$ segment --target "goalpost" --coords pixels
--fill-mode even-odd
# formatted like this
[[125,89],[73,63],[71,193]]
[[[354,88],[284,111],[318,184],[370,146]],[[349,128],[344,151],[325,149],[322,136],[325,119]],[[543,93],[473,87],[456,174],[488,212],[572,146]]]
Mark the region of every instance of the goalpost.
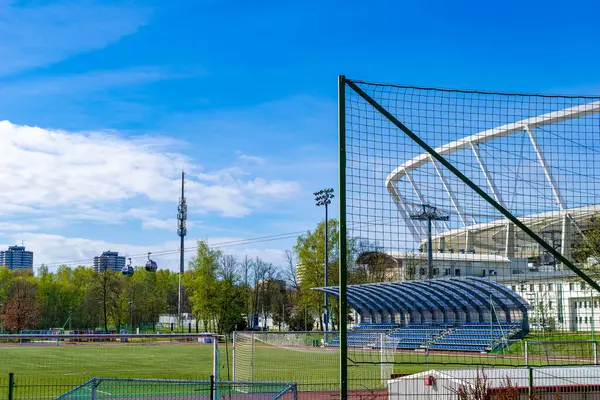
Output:
[[[335,382],[339,377],[339,332],[264,332],[248,331],[246,332],[234,332],[233,373],[234,381],[283,381],[300,383],[307,382],[314,383],[316,379],[323,384]],[[395,350],[398,343],[395,339],[390,339],[385,333],[376,332],[362,334],[361,340],[348,350],[348,361],[351,366],[350,381],[362,381],[361,385],[366,385],[385,386],[393,373]]]
[[525,363],[526,366],[559,366],[582,365],[598,365],[598,342],[590,340],[566,340],[562,341],[525,341],[524,353]]

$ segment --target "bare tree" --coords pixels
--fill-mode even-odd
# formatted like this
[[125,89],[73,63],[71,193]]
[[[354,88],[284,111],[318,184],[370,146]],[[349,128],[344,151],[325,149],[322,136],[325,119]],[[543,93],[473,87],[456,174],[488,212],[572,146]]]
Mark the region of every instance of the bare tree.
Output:
[[244,258],[241,262],[240,265],[241,273],[241,277],[245,286],[248,286],[250,282],[250,274],[253,267],[253,263],[251,259],[250,259],[246,254]]
[[253,286],[254,291],[252,305],[251,309],[253,315],[258,314],[259,310],[259,300],[261,297],[261,291],[262,283],[265,281],[267,270],[268,265],[259,258],[257,257],[252,264],[253,276],[254,283]]
[[239,265],[237,258],[233,255],[225,255],[220,257],[219,264],[219,268],[217,272],[219,278],[223,279],[222,280],[234,282],[237,278],[238,269]]
[[252,312],[252,294],[250,284],[251,274],[253,267],[254,263],[246,254],[244,258],[241,262],[240,267],[241,278],[243,281],[243,285],[242,292],[244,297],[245,311],[248,324],[250,327],[250,315]]
[[284,273],[285,278],[289,282],[293,289],[293,290],[298,291],[299,285],[297,274],[296,265],[293,252],[288,249],[285,251],[286,265],[286,269]]

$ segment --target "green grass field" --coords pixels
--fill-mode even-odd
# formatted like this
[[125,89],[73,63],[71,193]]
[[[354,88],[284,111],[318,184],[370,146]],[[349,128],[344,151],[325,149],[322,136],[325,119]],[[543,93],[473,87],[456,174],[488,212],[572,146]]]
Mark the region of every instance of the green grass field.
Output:
[[[5,391],[8,372],[15,372],[18,398],[27,398],[31,390],[46,390],[49,397],[35,396],[42,398],[50,398],[64,392],[94,377],[181,379],[208,380],[213,371],[213,347],[209,344],[168,344],[127,344],[121,343],[99,344],[69,344],[61,343],[60,346],[50,345],[0,345],[0,397]],[[301,386],[322,390],[333,389],[339,378],[339,351],[315,347],[297,348],[285,348],[269,346],[256,346],[253,370],[238,371],[237,380],[296,382]],[[413,352],[398,352],[394,354],[395,365],[389,369],[396,373],[408,374],[434,369],[463,368],[481,366],[524,366],[521,342],[516,342],[502,354],[487,356],[479,354],[428,354]],[[378,351],[365,352],[350,349],[349,378],[355,381],[354,387],[365,386],[359,380],[370,381],[376,384],[381,375],[380,355]],[[233,379],[232,346],[227,347],[220,343],[220,380]],[[575,355],[590,355],[581,349],[557,348],[558,353],[571,353]],[[574,340],[572,336],[561,335],[552,338],[556,340]],[[551,340],[547,335],[543,337],[532,337],[531,340]],[[249,352],[239,353],[237,357],[249,357]],[[544,354],[540,354],[540,366],[544,363]],[[588,338],[578,337],[582,341]]]

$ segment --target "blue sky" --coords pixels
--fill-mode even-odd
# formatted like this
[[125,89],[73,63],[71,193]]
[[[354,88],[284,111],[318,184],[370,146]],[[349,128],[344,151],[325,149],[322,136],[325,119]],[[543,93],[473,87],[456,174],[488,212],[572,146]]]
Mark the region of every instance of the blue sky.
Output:
[[[336,76],[341,73],[356,79],[418,85],[526,92],[600,94],[600,77],[595,73],[599,61],[597,20],[598,6],[591,2],[572,7],[546,2],[504,2],[501,8],[474,2],[376,2],[176,1],[0,1],[0,141],[0,175],[6,186],[0,196],[0,244],[24,243],[36,253],[35,264],[89,259],[100,251],[111,249],[130,254],[177,249],[175,216],[178,191],[178,172],[183,164],[189,173],[190,245],[198,238],[214,243],[311,229],[323,215],[314,205],[312,192],[322,187],[336,187]],[[283,262],[283,251],[295,242],[289,239],[226,248],[238,255],[260,256],[277,263]],[[164,267],[175,268],[176,257],[168,255],[158,259]]]

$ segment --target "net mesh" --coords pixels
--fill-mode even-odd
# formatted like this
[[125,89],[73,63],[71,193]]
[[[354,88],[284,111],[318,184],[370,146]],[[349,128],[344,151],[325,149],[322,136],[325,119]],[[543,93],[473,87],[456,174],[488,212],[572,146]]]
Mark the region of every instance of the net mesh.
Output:
[[[337,332],[324,333],[320,332],[301,333],[291,332],[235,332],[234,337],[235,354],[234,361],[234,381],[262,381],[269,380],[298,382],[299,384],[320,383],[326,384],[336,381],[339,377],[339,336]],[[349,353],[350,366],[349,377],[352,387],[384,387],[393,372],[396,341],[381,333],[362,333],[365,340],[359,347],[352,348]]]
[[533,367],[540,366],[565,366],[583,364],[598,365],[598,359],[597,346],[596,342],[580,340],[578,341],[528,341],[526,351],[526,364]]
[[348,245],[348,303],[358,315],[358,324],[349,327],[349,353],[363,327],[378,329],[397,341],[394,373],[414,372],[416,363],[425,368],[455,364],[468,365],[525,366],[524,341],[576,341],[571,347],[548,345],[555,360],[567,358],[571,364],[591,364],[588,345],[578,341],[595,341],[599,317],[597,284],[600,265],[600,97],[520,95],[420,88],[347,80],[345,88],[344,117],[345,196]]

